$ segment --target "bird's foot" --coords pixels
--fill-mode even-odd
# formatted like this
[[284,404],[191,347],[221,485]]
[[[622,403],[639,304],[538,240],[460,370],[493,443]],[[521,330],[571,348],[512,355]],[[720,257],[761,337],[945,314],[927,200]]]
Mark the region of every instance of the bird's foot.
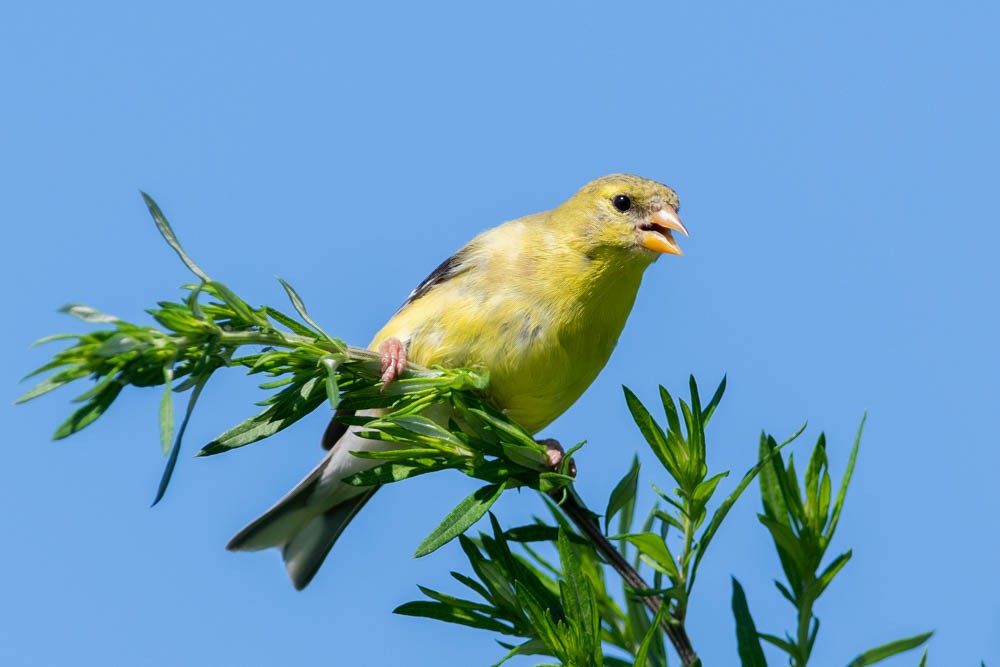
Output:
[[[558,472],[562,470],[563,463],[565,455],[565,451],[559,442],[554,439],[544,439],[537,442],[546,447],[546,452],[550,466]],[[566,472],[572,477],[576,477],[576,465],[574,460],[570,459],[566,467]]]
[[380,377],[383,393],[389,384],[406,370],[407,366],[407,358],[406,349],[402,342],[397,338],[393,337],[386,340],[379,345],[379,351],[382,356],[381,361],[381,367],[382,373]]

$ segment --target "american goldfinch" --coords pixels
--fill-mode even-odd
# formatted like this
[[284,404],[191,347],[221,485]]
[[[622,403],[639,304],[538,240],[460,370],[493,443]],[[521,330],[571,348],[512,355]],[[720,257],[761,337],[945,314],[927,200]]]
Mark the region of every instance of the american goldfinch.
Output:
[[[636,176],[616,174],[591,181],[558,208],[514,220],[483,232],[436,268],[410,295],[401,308],[375,336],[369,348],[383,354],[383,382],[388,383],[405,368],[408,359],[425,366],[480,367],[490,370],[489,397],[494,404],[534,434],[564,412],[588,387],[608,360],[632,307],[644,270],[662,254],[682,254],[671,232],[687,233],[679,218],[677,193],[665,185]],[[332,420],[323,441],[330,453],[290,493],[236,535],[227,546],[232,550],[255,550],[280,546],[289,576],[297,589],[305,588],[344,529],[378,488],[350,486],[340,480],[379,462],[352,456],[351,451],[383,449],[391,444],[359,437],[356,429]]]

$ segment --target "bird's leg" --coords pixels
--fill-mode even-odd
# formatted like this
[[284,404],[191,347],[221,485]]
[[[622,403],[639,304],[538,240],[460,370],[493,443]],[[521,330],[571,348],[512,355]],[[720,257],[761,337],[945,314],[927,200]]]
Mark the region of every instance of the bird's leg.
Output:
[[[559,442],[554,439],[545,439],[537,442],[545,447],[550,466],[557,471],[561,470],[565,453],[565,451]],[[567,466],[567,473],[572,477],[576,477],[576,467],[574,459],[570,459]]]
[[381,362],[381,367],[382,373],[380,379],[383,392],[389,384],[406,370],[407,366],[407,355],[405,345],[397,338],[393,337],[387,339],[379,345],[379,351],[382,355]]

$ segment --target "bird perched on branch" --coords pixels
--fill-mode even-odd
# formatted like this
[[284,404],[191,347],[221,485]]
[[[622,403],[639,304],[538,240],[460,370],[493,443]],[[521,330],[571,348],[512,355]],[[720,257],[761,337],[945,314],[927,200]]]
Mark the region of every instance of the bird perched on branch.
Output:
[[[369,348],[382,353],[382,382],[387,384],[405,370],[408,359],[423,366],[480,367],[490,370],[489,397],[493,403],[534,434],[570,407],[596,377],[609,358],[632,307],[644,270],[662,254],[682,254],[671,233],[688,234],[677,215],[679,204],[676,193],[665,185],[636,176],[616,174],[593,180],[557,208],[514,220],[483,232],[436,268],[410,295],[401,308],[375,336]],[[255,550],[280,546],[292,584],[300,590],[310,582],[338,537],[378,487],[357,487],[340,481],[379,462],[353,456],[350,451],[382,449],[392,444],[358,437],[356,429],[332,420],[323,441],[330,452],[306,478],[268,511],[237,534],[227,546],[232,550]]]

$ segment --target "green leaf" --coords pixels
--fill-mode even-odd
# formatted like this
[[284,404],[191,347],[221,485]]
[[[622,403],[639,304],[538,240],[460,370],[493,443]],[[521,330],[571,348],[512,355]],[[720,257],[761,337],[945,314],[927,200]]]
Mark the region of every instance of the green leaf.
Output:
[[827,566],[814,583],[815,589],[814,598],[818,598],[840,570],[845,566],[852,556],[852,549],[839,555]]
[[492,414],[484,409],[476,408],[470,408],[469,412],[479,417],[497,432],[504,434],[512,438],[515,442],[530,448],[538,448],[539,446],[528,432],[523,427],[500,416]]
[[[519,655],[548,655],[548,649],[544,642],[538,639],[531,639],[523,643],[512,647],[511,650],[500,660],[492,665],[492,667],[498,667],[512,658]],[[506,647],[506,644],[501,644]]]
[[738,650],[742,667],[768,667],[758,636],[757,630],[749,609],[743,588],[734,576],[732,582],[733,587],[732,608],[735,619]]
[[23,403],[50,392],[78,378],[69,377],[63,378],[61,373],[57,375],[46,379],[16,399],[15,404]]
[[205,290],[218,296],[231,309],[238,319],[239,323],[246,326],[267,326],[268,323],[264,317],[257,312],[224,284],[217,282],[210,282],[205,285]]
[[434,463],[429,459],[425,462],[417,463],[406,463],[388,462],[355,473],[343,479],[343,482],[356,486],[371,486],[392,483],[400,481],[424,474],[446,469],[447,465]]
[[442,441],[453,447],[465,449],[465,445],[452,433],[431,419],[422,415],[413,415],[409,416],[392,417],[369,423],[370,428],[381,428],[389,424],[394,425],[415,436],[433,441]]
[[[917,667],[926,667],[927,664],[928,652],[929,649],[925,648],[920,661]],[[985,667],[984,661],[981,661],[981,667]]]
[[786,525],[771,519],[765,515],[758,514],[759,521],[768,529],[777,548],[789,559],[795,568],[794,573],[789,573],[789,581],[794,582],[800,580],[803,575],[809,572],[807,559],[802,545],[793,532],[791,528]]
[[582,652],[590,654],[599,649],[599,640],[600,626],[597,608],[590,582],[582,572],[580,559],[566,532],[560,529],[557,544],[562,568],[563,580],[561,584],[563,606],[569,623],[582,633]]
[[302,300],[292,286],[281,278],[277,278],[285,290],[293,306],[301,318],[310,326],[318,332],[329,341],[334,341],[309,315]]
[[705,425],[707,425],[716,408],[720,402],[726,389],[727,378],[725,374],[711,399],[702,411],[702,420]]
[[789,515],[794,524],[798,527],[802,527],[808,525],[803,498],[799,485],[798,478],[794,462],[794,452],[789,454],[787,465],[785,469],[786,473],[784,480],[786,485],[783,489],[785,496],[785,501],[789,511]]
[[723,478],[728,476],[729,472],[725,471],[701,482],[695,489],[692,498],[695,503],[702,505],[706,504],[710,499],[714,492],[718,484]]
[[445,594],[423,586],[418,585],[418,588],[428,597],[438,602],[458,608],[481,612],[487,614],[491,614],[495,611],[492,606],[455,597]]
[[424,539],[415,552],[414,557],[421,557],[431,553],[458,536],[479,520],[498,499],[506,487],[506,483],[485,485],[459,503],[431,533]]
[[58,427],[53,436],[55,440],[63,439],[81,430],[95,421],[107,410],[123,389],[123,385],[118,382],[112,382],[104,387],[101,391],[82,407],[77,410],[64,422]]
[[782,491],[782,478],[785,473],[784,466],[781,455],[773,453],[778,449],[777,443],[772,436],[768,435],[762,431],[760,437],[758,461],[769,461],[761,468],[759,485],[761,492],[764,513],[773,520],[790,525],[787,508]]
[[818,535],[826,521],[826,517],[820,514],[820,486],[821,480],[828,466],[828,462],[826,454],[826,441],[825,434],[821,433],[812,454],[805,472],[805,512],[806,518],[814,533]]
[[161,235],[171,248],[173,248],[187,268],[200,279],[204,282],[210,282],[210,278],[207,275],[185,252],[177,239],[175,234],[162,212],[154,200],[144,192],[140,192],[154,220]]
[[636,657],[634,663],[634,667],[647,667],[649,653],[655,639],[662,631],[661,624],[666,614],[669,605],[665,603],[661,603],[648,628],[636,653]]
[[867,413],[864,413],[859,427],[848,463],[832,512],[831,518],[824,535],[825,542],[829,543],[836,529],[839,519],[848,487],[852,476],[863,430],[867,417]]
[[622,539],[626,540],[635,546],[641,554],[647,556],[650,565],[675,579],[679,577],[677,565],[665,541],[660,535],[650,532],[644,532],[614,536],[609,539]]
[[318,377],[313,376],[300,385],[291,385],[268,401],[273,403],[262,412],[229,429],[204,446],[196,455],[201,456],[214,455],[247,445],[268,437],[291,425],[317,408],[326,398],[326,384]]
[[668,427],[671,432],[680,436],[682,432],[681,425],[674,400],[666,388],[661,385],[659,387],[660,397],[668,423]]
[[174,413],[172,395],[173,366],[166,366],[163,368],[164,384],[164,388],[159,409],[159,420],[162,452],[165,457],[169,452],[173,438],[174,418]]
[[772,635],[764,633],[758,633],[759,638],[775,646],[784,651],[791,656],[797,655],[797,648],[790,642]]
[[396,614],[429,618],[446,622],[497,632],[508,635],[514,634],[514,629],[483,614],[470,610],[435,601],[413,601],[401,605],[394,610]]
[[866,651],[855,658],[847,667],[863,667],[874,664],[894,655],[916,648],[923,644],[933,635],[933,631],[902,639],[900,639]]
[[[546,541],[555,542],[558,538],[560,529],[556,527],[538,523],[511,528],[503,532],[503,536],[509,541],[525,543]],[[590,541],[576,534],[566,532],[567,538],[572,542],[583,545],[591,545]]]
[[269,306],[264,306],[264,310],[267,315],[286,327],[292,332],[299,335],[307,337],[316,338],[323,337],[319,333],[303,325],[297,321],[283,313]]
[[635,394],[627,387],[623,386],[627,406],[631,413],[634,421],[648,444],[662,464],[676,480],[681,472],[675,454],[669,444],[667,436]]
[[706,444],[704,432],[704,424],[699,392],[694,375],[689,375],[689,386],[692,404],[691,405],[691,427],[693,431],[689,433],[689,446],[694,454],[694,460],[704,465],[706,454]]
[[[793,606],[798,607],[799,603],[796,596],[781,582],[777,580],[773,580],[775,585],[781,593]],[[787,574],[789,568],[793,566],[789,562],[789,566],[785,568]]]
[[605,533],[607,533],[609,523],[618,512],[628,505],[634,506],[640,469],[639,458],[635,454],[630,468],[617,484],[610,495],[604,518],[605,524]]
[[155,506],[163,497],[171,479],[177,462],[183,436],[195,406],[205,385],[211,376],[211,370],[200,377],[189,398],[184,417],[178,430],[166,464],[159,483],[152,505]]
[[329,403],[332,410],[336,410],[340,401],[340,397],[337,379],[337,371],[340,364],[340,360],[334,357],[322,357],[321,362],[326,371],[326,391]]

